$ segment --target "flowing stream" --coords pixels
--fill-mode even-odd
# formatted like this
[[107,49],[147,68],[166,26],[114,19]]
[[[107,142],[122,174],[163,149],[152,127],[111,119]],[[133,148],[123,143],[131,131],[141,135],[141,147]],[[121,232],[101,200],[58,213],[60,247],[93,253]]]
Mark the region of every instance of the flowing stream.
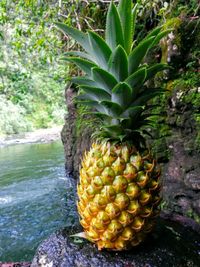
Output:
[[74,223],[76,219],[74,192],[70,179],[66,178],[64,167],[64,156],[62,144],[58,142],[47,144],[34,144],[16,145],[0,148],[0,261],[27,261],[31,260],[39,243],[57,229]]

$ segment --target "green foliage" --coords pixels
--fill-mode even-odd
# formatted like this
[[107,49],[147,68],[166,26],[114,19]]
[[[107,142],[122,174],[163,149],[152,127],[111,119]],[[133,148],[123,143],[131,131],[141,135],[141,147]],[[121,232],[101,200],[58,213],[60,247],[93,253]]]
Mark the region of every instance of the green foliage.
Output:
[[[93,108],[90,113],[94,115],[94,109],[102,118],[102,124],[98,131],[100,137],[116,140],[133,140],[139,145],[144,133],[143,128],[148,125],[151,125],[150,120],[150,114],[143,114],[148,101],[164,92],[161,88],[148,88],[144,85],[148,70],[148,77],[154,76],[157,72],[163,69],[163,65],[153,69],[149,69],[148,63],[144,63],[145,57],[149,50],[157,44],[164,37],[171,31],[169,30],[163,31],[161,27],[158,28],[151,33],[135,47],[132,41],[133,28],[132,25],[124,25],[125,22],[130,21],[135,22],[136,12],[136,6],[132,13],[131,1],[127,0],[125,1],[121,0],[118,7],[112,2],[110,3],[107,14],[105,34],[105,39],[96,33],[89,31],[85,33],[61,23],[56,23],[57,27],[76,40],[82,47],[85,51],[84,54],[77,53],[78,57],[73,57],[69,55],[66,59],[76,64],[82,71],[86,75],[81,79],[81,83],[91,86],[93,85],[95,90],[88,93],[88,87],[80,86],[82,94],[76,99],[84,105]],[[99,97],[99,89],[104,91],[105,99]],[[131,42],[133,49],[130,49],[130,42]],[[127,12],[127,6],[129,6],[129,10]],[[82,85],[78,79],[78,84]],[[84,94],[85,87],[87,89]],[[89,60],[84,59],[89,57]]]
[[[59,7],[53,0],[47,3],[43,1],[9,1],[3,0],[0,4],[0,96],[5,97],[9,102],[9,107],[16,104],[16,114],[20,114],[19,120],[20,122],[17,130],[17,124],[10,130],[5,130],[0,126],[0,132],[15,133],[30,129],[36,127],[48,127],[55,123],[63,123],[64,105],[63,92],[65,85],[65,80],[60,78],[66,72],[68,68],[61,65],[55,59],[63,47],[62,41],[51,29],[51,20],[57,16]],[[9,124],[6,118],[9,114],[4,114],[5,121],[1,125]],[[24,119],[24,125],[28,123],[32,127],[21,126]],[[0,112],[9,112],[8,108]],[[58,113],[61,116],[58,121]]]
[[15,134],[20,132],[24,132],[32,130],[32,126],[30,122],[25,118],[26,111],[23,107],[18,104],[16,105],[11,102],[11,101],[6,99],[4,95],[0,95],[0,104],[1,102],[0,109],[0,135],[3,134]]

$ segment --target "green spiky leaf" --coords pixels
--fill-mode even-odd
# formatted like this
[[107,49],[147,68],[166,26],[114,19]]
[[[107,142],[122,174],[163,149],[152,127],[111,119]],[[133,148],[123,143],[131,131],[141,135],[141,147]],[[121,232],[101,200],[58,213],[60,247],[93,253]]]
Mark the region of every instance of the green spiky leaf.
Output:
[[96,101],[97,100],[100,101],[105,100],[109,100],[107,101],[111,100],[111,95],[109,94],[104,90],[103,89],[89,86],[81,86],[80,88],[85,92],[90,95],[94,97]]
[[83,77],[73,77],[68,80],[78,85],[85,85],[92,86],[96,86],[96,84],[93,80]]
[[163,94],[165,91],[166,90],[162,89],[157,88],[159,89],[151,88],[150,90],[150,88],[144,92],[139,96],[138,97],[132,104],[132,106],[139,106],[146,105],[148,101],[155,97],[156,96]]
[[124,45],[125,51],[129,54],[131,50],[133,37],[134,35],[135,24],[137,8],[137,4],[135,4],[133,11],[132,8],[132,0],[121,0],[119,4],[118,9],[121,21],[123,31],[124,41]]
[[137,71],[128,77],[125,82],[129,84],[131,86],[132,90],[132,99],[135,99],[137,95],[139,92],[140,87],[142,86],[145,80],[146,76],[146,67],[145,67],[143,68],[142,68]]
[[102,69],[98,68],[93,68],[92,70],[92,74],[93,80],[96,82],[97,86],[95,86],[101,88],[105,90],[109,93],[111,93],[113,88],[114,88],[117,83],[117,80],[108,72]]
[[127,55],[125,51],[121,45],[119,45],[114,51],[111,56],[108,63],[109,67],[109,71],[113,74],[118,81],[123,81],[127,78],[128,74],[128,59]]
[[119,83],[113,88],[112,93],[112,102],[114,102],[120,105],[122,108],[123,109],[129,104],[131,99],[132,93],[131,87],[126,83],[122,82],[124,83]]
[[147,36],[142,40],[144,41],[148,39],[153,36],[157,36],[160,32],[162,30],[163,26],[158,26],[160,27],[157,27],[148,33]]
[[76,29],[59,22],[56,22],[55,24],[61,31],[70,36],[78,42],[84,49],[85,50],[88,52],[90,51],[90,48],[87,34],[84,33]]
[[88,54],[80,51],[70,51],[66,52],[62,55],[69,57],[67,56],[78,57],[92,61],[93,61],[93,57],[92,59],[91,55]]
[[105,125],[107,126],[103,126],[102,129],[106,130],[112,134],[112,136],[114,132],[115,133],[115,137],[119,137],[118,136],[123,134],[124,132],[121,126],[119,125]]
[[153,42],[155,38],[154,36],[151,37],[147,39],[148,40],[143,41],[135,48],[134,49],[129,56],[129,74],[131,74],[135,72],[145,56],[152,45]]
[[169,65],[161,63],[157,63],[159,64],[156,64],[148,68],[147,69],[147,74],[145,80],[148,80],[152,78],[159,72],[170,68]]
[[170,30],[166,30],[159,33],[155,38],[152,44],[151,43],[151,48],[158,44],[160,40],[166,36],[171,32],[172,32],[172,29],[168,29]]
[[76,102],[85,106],[87,106],[93,108],[99,112],[104,114],[108,114],[109,116],[109,111],[102,105],[101,105],[99,101],[97,101],[91,96],[87,94],[81,94],[76,97]]
[[91,69],[95,67],[97,67],[97,65],[92,62],[85,59],[80,58],[76,57],[62,57],[61,60],[63,60],[71,62],[75,64],[87,74],[90,76],[91,76]]
[[89,34],[89,38],[91,49],[90,53],[92,54],[95,59],[95,61],[99,66],[103,68],[108,69],[108,62],[112,51],[111,50],[104,40],[99,35],[95,33],[90,31]]
[[106,34],[105,32],[106,37],[106,41],[107,43],[113,51],[118,45],[122,45],[120,46],[124,47],[124,40],[123,36],[122,27],[118,11],[116,7],[113,2],[111,2],[108,10],[106,22]]
[[118,117],[123,111],[122,107],[118,104],[110,101],[101,101],[101,105],[105,107],[106,107],[107,110],[109,110],[109,115],[116,117]]
[[135,115],[139,112],[142,112],[144,110],[144,106],[133,106],[129,107],[124,113],[123,112],[121,116],[124,117],[131,118],[135,116],[137,116]]

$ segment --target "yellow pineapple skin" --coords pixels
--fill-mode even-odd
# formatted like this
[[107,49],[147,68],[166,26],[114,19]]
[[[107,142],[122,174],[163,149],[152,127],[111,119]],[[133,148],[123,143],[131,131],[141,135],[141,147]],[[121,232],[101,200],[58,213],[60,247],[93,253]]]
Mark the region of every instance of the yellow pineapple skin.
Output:
[[97,244],[99,250],[103,249],[116,250],[125,250],[138,245],[143,241],[145,237],[152,229],[154,225],[156,216],[159,214],[160,192],[160,170],[156,162],[149,152],[143,153],[139,153],[134,146],[125,144],[119,145],[108,143],[93,143],[91,149],[84,155],[80,172],[80,181],[77,188],[79,199],[77,203],[78,210],[80,217],[80,222],[84,229],[88,240]]

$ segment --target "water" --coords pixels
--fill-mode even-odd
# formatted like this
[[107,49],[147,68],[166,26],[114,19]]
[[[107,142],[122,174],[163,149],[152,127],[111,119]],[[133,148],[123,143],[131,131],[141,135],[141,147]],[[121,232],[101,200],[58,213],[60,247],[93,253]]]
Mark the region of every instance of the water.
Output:
[[27,261],[31,260],[39,243],[57,229],[69,225],[73,224],[76,219],[74,193],[72,185],[66,177],[64,167],[64,158],[62,145],[59,141],[49,144],[32,144],[9,146],[0,149],[0,261]]

